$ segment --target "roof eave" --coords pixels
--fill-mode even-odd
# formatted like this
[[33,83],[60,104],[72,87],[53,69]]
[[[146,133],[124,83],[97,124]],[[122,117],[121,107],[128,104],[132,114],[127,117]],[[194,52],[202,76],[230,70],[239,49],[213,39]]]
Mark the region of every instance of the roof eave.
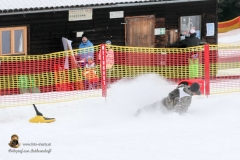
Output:
[[0,16],[7,15],[26,14],[34,13],[53,12],[63,11],[76,10],[86,8],[98,9],[103,8],[108,8],[127,7],[139,6],[150,5],[162,4],[179,3],[187,2],[204,1],[208,1],[206,0],[167,0],[162,0],[164,1],[150,2],[141,2],[123,3],[116,3],[100,5],[83,5],[67,6],[49,7],[29,8],[21,9],[23,8],[18,9],[0,10]]

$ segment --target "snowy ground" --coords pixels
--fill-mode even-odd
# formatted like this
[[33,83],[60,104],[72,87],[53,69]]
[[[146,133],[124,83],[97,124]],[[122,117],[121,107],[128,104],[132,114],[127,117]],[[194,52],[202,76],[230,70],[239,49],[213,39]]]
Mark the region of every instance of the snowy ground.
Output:
[[238,29],[233,30],[223,33],[219,33],[218,36],[218,44],[240,44],[240,28]]
[[[39,110],[47,117],[56,117],[56,122],[48,124],[34,124],[27,122],[35,114],[32,106],[27,106],[11,108],[2,108],[0,114],[0,159],[5,160],[17,160],[21,159],[32,160],[72,160],[76,159],[81,160],[185,160],[239,160],[240,156],[240,108],[239,93],[226,94],[206,96],[194,96],[192,104],[185,116],[172,113],[164,113],[160,111],[147,113],[137,117],[134,116],[135,111],[139,108],[163,97],[174,87],[169,83],[154,75],[149,75],[140,77],[133,81],[120,81],[112,86],[109,92],[112,95],[105,100],[104,98],[92,98],[64,103],[37,105]],[[21,145],[16,151],[38,149],[38,150],[51,149],[50,153],[17,153],[12,149],[8,146],[12,134],[18,134]],[[51,144],[51,146],[23,146],[24,143],[42,143]]]
[[[224,33],[219,33],[218,36],[218,44],[221,45],[235,45],[239,46],[240,44],[240,28],[238,29],[232,30],[228,32]],[[235,68],[225,69],[219,69],[218,71],[218,75],[216,76],[228,76],[239,75],[240,73],[240,68],[237,68],[233,67]],[[232,56],[239,57],[240,53],[239,49],[232,49],[230,50],[219,50],[218,52],[220,57],[218,58],[221,58],[221,56],[225,58],[231,57]],[[221,66],[224,67],[224,66],[225,65]]]

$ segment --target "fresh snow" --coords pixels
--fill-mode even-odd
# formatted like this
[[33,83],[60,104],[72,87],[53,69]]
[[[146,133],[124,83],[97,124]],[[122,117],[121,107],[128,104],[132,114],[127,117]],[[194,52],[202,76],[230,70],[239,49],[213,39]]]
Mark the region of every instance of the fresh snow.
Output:
[[218,36],[218,44],[236,44],[240,45],[240,28],[238,29],[233,30],[223,33],[219,33]]
[[[240,102],[239,98],[240,92],[236,93],[205,96],[194,96],[191,106],[186,114],[182,115],[175,113],[164,113],[160,111],[145,113],[136,118],[134,114],[138,108],[159,100],[176,86],[155,75],[141,76],[134,80],[128,81],[122,80],[112,85],[108,92],[110,96],[106,98],[88,98],[75,101],[52,104],[47,104],[37,105],[38,109],[47,117],[56,117],[56,122],[45,124],[32,124],[27,121],[36,115],[32,106],[27,106],[7,108],[1,108],[0,117],[0,159],[7,160],[17,160],[21,159],[32,160],[72,160],[76,159],[81,160],[174,160],[239,160],[240,154],[239,150],[240,148]],[[8,145],[12,134],[18,134],[21,146],[14,150],[51,149],[51,153],[9,153],[9,149],[11,149]],[[23,143],[51,143],[51,146],[23,146]]]

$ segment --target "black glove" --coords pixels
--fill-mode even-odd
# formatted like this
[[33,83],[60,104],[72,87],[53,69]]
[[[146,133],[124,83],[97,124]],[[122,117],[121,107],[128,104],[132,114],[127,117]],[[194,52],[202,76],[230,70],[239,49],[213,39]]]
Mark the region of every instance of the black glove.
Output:
[[196,92],[196,95],[201,95],[201,91],[199,90],[200,91]]

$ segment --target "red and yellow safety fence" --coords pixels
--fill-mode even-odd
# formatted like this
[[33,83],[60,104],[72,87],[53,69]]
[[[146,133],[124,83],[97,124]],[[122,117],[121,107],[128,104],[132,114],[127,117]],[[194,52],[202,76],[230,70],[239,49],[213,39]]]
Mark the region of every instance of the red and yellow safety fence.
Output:
[[48,103],[71,100],[89,97],[101,96],[102,94],[101,87],[102,89],[101,79],[102,77],[100,73],[99,64],[91,68],[87,66],[87,61],[81,61],[84,57],[85,59],[100,51],[100,46],[95,46],[86,49],[82,49],[71,51],[67,51],[41,55],[29,56],[1,56],[0,59],[0,107],[8,106],[27,105],[35,103]]
[[[217,63],[212,63],[210,69],[210,71],[216,71],[216,75],[211,77],[210,82],[211,82],[210,87],[210,94],[228,93],[231,92],[240,92],[240,46],[238,45],[210,45],[210,58],[215,58],[217,59]],[[217,57],[213,57],[212,55],[215,55],[211,53],[218,51],[217,52]]]
[[[240,78],[238,74],[238,69],[240,69],[240,48],[237,46],[221,46],[209,45],[187,48],[148,48],[107,45],[101,45],[83,49],[59,52],[50,54],[30,56],[0,56],[0,75],[0,107],[27,105],[42,103],[49,103],[73,100],[89,97],[96,97],[107,96],[107,86],[123,78],[129,78],[131,79],[143,74],[154,73],[164,77],[170,81],[177,83],[182,80],[196,79],[205,81],[205,90],[207,95],[212,94],[236,91],[240,91]],[[228,79],[232,82],[225,83]],[[231,69],[232,74],[228,74]]]
[[237,17],[233,19],[228,21],[220,22],[218,24],[218,33],[223,33],[236,29],[240,28],[240,16]]

